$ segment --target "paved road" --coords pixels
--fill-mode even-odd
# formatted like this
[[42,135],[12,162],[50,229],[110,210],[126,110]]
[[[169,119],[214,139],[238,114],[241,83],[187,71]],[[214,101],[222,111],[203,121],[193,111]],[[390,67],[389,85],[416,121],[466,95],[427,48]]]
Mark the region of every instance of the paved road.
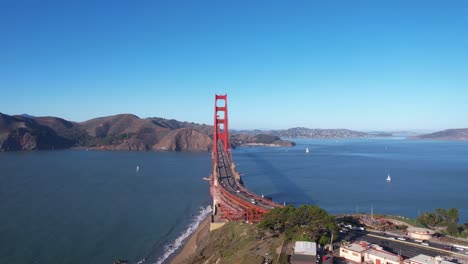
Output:
[[230,162],[226,155],[222,144],[218,144],[218,168],[219,182],[225,190],[226,190],[230,193],[243,200],[247,202],[252,204],[252,199],[255,199],[255,206],[259,207],[266,210],[274,209],[274,206],[263,201],[253,194],[245,191],[239,187],[240,183],[234,178],[231,168]]
[[[398,240],[394,237],[376,233],[355,231],[349,231],[345,234],[341,234],[341,237],[346,240],[354,242],[354,241],[363,240],[375,244],[382,246],[385,250],[391,252],[395,254],[399,254],[406,258],[411,258],[416,256],[420,254],[424,254],[430,256],[453,256],[453,252],[450,253],[443,249],[444,245],[429,242],[429,246],[424,246],[417,242],[411,240],[403,241]],[[458,258],[462,256],[456,256]]]

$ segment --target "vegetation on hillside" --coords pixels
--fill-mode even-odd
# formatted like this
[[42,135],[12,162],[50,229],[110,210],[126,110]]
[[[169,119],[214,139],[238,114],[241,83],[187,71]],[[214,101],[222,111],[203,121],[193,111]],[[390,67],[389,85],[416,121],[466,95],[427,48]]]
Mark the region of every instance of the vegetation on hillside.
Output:
[[443,227],[446,229],[442,232],[449,235],[454,236],[468,237],[468,222],[462,225],[458,225],[459,217],[459,211],[455,208],[451,208],[446,210],[444,209],[438,208],[433,212],[426,212],[420,215],[417,219],[419,222],[429,227]]
[[[276,261],[282,244],[282,239],[275,235],[270,234],[264,230],[259,228],[255,225],[246,224],[237,222],[230,222],[218,229],[213,231],[207,240],[202,241],[195,254],[188,259],[185,263],[195,264],[228,263],[262,263]],[[280,259],[279,263],[288,263],[287,260]]]
[[330,215],[324,210],[317,206],[311,205],[303,205],[297,208],[290,205],[282,208],[276,208],[270,211],[264,216],[263,220],[259,225],[259,227],[272,230],[279,233],[284,233],[287,240],[314,241],[321,244],[325,244],[330,243],[332,234],[336,239],[338,231],[334,216]]

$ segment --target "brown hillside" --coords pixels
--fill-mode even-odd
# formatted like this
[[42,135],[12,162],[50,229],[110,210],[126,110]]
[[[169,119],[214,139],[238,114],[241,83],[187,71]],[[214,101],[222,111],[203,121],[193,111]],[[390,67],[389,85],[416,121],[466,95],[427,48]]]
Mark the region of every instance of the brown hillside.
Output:
[[188,128],[182,128],[180,129],[172,130],[163,138],[156,144],[152,148],[156,150],[179,151],[187,150],[200,151],[209,151],[212,146],[212,140],[209,136],[198,131],[194,129]]

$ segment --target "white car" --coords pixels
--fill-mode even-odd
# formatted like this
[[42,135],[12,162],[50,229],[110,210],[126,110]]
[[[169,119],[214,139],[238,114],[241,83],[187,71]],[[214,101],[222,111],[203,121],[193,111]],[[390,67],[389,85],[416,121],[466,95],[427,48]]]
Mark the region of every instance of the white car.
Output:
[[426,242],[422,242],[421,245],[428,246],[430,245]]
[[388,239],[395,240],[395,238],[393,237],[388,237]]
[[417,242],[422,243],[423,241],[419,239],[416,239],[413,241]]
[[402,241],[406,241],[406,238],[400,237],[397,238],[397,239]]

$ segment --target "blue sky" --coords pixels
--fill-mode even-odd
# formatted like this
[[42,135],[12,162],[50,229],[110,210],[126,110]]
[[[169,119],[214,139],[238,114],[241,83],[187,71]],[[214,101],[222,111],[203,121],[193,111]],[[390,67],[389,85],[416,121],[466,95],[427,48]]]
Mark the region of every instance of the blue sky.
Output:
[[156,116],[212,124],[214,93],[229,94],[230,127],[239,129],[304,127],[317,128],[346,128],[366,130],[428,129],[435,130],[468,126],[468,3],[463,1],[182,1],[24,1],[0,1],[0,112],[11,114],[52,115],[75,121],[81,121],[96,117],[121,113],[132,113],[142,117]]

